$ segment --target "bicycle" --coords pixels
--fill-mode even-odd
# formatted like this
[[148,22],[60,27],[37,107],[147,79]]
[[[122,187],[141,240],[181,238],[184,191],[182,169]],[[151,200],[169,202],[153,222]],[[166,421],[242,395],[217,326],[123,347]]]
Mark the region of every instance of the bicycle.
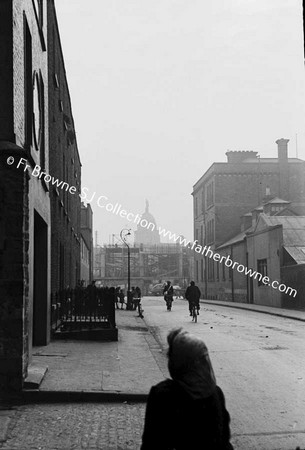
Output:
[[192,317],[192,321],[195,323],[197,323],[197,308],[195,304],[196,303],[192,303],[191,310]]

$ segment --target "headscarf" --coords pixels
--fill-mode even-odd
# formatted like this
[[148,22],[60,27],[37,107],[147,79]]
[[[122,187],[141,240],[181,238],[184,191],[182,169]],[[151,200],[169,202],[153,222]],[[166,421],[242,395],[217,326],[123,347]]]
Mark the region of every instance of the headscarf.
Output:
[[208,349],[202,339],[185,331],[182,328],[172,329],[167,338],[169,346],[168,353],[168,366],[169,372],[173,380],[177,382],[193,399],[201,399],[206,398],[213,394],[216,388],[216,381],[214,373],[208,353]]

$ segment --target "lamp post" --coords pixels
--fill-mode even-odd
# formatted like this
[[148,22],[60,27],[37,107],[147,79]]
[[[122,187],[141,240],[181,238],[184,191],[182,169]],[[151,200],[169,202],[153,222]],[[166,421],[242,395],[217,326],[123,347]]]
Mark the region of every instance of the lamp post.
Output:
[[122,229],[120,233],[120,237],[122,241],[127,247],[128,256],[127,269],[128,282],[127,283],[127,304],[126,309],[131,311],[132,307],[132,301],[130,287],[130,247],[126,241],[126,237],[131,235],[130,229]]

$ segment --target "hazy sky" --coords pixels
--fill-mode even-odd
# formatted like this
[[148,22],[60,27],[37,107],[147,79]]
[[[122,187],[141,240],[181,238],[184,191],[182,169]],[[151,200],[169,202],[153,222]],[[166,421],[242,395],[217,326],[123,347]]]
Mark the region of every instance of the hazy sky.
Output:
[[[131,213],[143,213],[146,197],[150,203],[150,209],[159,225],[173,232],[192,238],[192,187],[213,162],[226,160],[226,150],[256,150],[263,157],[277,157],[276,139],[283,137],[290,139],[289,156],[296,156],[296,136],[299,158],[305,159],[305,83],[301,0],[89,0],[57,0],[56,5],[79,149],[82,163],[82,185],[88,188],[88,194],[105,195],[113,205],[118,202]],[[102,209],[93,200],[94,230],[98,230],[99,244],[109,241],[109,236],[131,226],[129,222]]]

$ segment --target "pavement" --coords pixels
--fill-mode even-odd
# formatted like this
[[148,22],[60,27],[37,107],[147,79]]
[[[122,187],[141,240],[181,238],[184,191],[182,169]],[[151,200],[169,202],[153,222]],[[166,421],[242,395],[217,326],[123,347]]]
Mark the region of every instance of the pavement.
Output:
[[[151,386],[168,377],[166,355],[157,336],[155,336],[144,320],[138,317],[136,311],[119,310],[115,311],[118,330],[118,342],[71,341],[54,340],[47,346],[34,348],[26,388],[23,393],[23,398],[26,402],[37,401],[132,401],[145,402]],[[305,311],[291,310],[259,305],[218,301],[214,300],[202,300],[201,303],[208,305],[217,305],[229,308],[235,308],[264,313],[301,321],[305,321]]]
[[26,402],[39,401],[134,401],[142,402],[146,400],[151,386],[168,377],[166,357],[160,345],[141,318],[137,317],[137,311],[128,311],[118,309],[116,313],[116,322],[118,329],[118,342],[79,341],[65,340],[53,340],[48,346],[34,347],[26,388],[23,393],[23,398]]
[[[96,448],[115,449],[119,448],[134,449],[139,448],[145,411],[145,403],[151,386],[168,377],[166,352],[162,347],[159,336],[155,335],[155,331],[146,324],[145,320],[138,317],[136,311],[116,310],[116,319],[118,330],[118,342],[70,341],[52,341],[47,347],[34,347],[28,387],[19,402],[0,403],[0,448],[9,450],[16,449],[48,449]],[[299,311],[239,303],[232,303],[213,300],[201,300],[202,304],[241,309],[275,315],[305,322],[305,311]],[[71,426],[75,431],[71,442]]]
[[230,308],[234,308],[252,311],[259,312],[272,315],[301,321],[305,321],[305,310],[298,310],[286,309],[268,306],[253,304],[241,303],[224,301],[214,300],[201,300],[200,303],[207,304],[223,306]]

